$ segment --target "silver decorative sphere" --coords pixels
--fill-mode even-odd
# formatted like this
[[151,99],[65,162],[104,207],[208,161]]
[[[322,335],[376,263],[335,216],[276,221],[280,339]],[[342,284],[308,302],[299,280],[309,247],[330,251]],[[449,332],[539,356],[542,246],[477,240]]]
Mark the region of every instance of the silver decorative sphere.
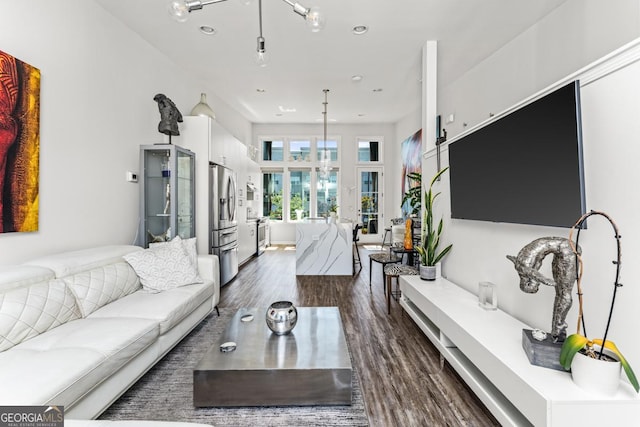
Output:
[[266,313],[266,323],[270,330],[277,335],[284,335],[290,333],[297,323],[297,310],[293,303],[288,301],[279,301],[271,304]]

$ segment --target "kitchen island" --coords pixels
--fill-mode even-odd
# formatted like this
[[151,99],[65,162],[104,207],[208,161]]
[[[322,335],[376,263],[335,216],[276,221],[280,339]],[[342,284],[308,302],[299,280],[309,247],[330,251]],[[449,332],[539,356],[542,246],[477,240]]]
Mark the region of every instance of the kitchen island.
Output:
[[335,223],[301,222],[296,225],[296,275],[351,275],[353,271],[352,246],[352,223]]

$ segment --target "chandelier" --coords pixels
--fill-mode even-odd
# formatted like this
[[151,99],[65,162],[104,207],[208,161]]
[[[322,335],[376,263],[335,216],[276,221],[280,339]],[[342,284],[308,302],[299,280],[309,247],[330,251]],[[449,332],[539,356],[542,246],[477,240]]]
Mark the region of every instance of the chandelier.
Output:
[[[200,10],[205,6],[212,4],[224,2],[228,0],[174,0],[169,5],[168,10],[170,15],[178,22],[185,22],[188,18],[190,13],[195,10]],[[293,8],[293,12],[304,18],[309,28],[312,32],[317,32],[323,29],[325,25],[325,17],[317,7],[307,8],[299,3],[288,0],[282,0]],[[266,54],[265,41],[262,32],[262,0],[258,0],[259,4],[259,36],[257,37],[256,62],[258,65],[263,67],[268,63],[268,58]],[[248,3],[252,0],[244,0]]]

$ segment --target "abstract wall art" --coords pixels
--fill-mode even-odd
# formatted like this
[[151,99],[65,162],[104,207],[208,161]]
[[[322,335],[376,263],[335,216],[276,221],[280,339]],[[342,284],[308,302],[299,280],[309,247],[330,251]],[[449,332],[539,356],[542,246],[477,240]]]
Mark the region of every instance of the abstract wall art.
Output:
[[[421,173],[422,159],[422,130],[420,129],[401,143],[402,174],[401,179],[401,194],[404,195],[407,190],[413,186],[418,184],[408,178],[407,174],[414,172]],[[404,218],[408,217],[412,210],[412,209],[408,201],[402,205],[402,214]]]
[[39,200],[39,127],[40,105],[40,70],[0,50],[0,233],[38,231]]

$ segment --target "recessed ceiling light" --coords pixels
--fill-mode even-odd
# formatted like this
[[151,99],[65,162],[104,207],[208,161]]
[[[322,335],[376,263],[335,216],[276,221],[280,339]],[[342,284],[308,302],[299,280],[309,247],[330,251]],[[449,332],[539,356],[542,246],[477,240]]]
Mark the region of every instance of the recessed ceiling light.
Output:
[[352,81],[354,82],[358,82],[362,81],[363,77],[362,75],[353,75],[351,78]]
[[199,27],[200,32],[206,35],[215,35],[216,33],[216,32],[215,28],[205,25],[203,25]]
[[378,92],[382,92],[384,90],[381,88],[380,88],[373,89],[373,92],[378,93]]
[[287,107],[279,106],[279,111],[283,113],[292,113],[297,111],[296,108],[291,107]]
[[361,35],[364,34],[368,31],[368,27],[364,25],[358,25],[353,27],[353,34],[357,35]]

